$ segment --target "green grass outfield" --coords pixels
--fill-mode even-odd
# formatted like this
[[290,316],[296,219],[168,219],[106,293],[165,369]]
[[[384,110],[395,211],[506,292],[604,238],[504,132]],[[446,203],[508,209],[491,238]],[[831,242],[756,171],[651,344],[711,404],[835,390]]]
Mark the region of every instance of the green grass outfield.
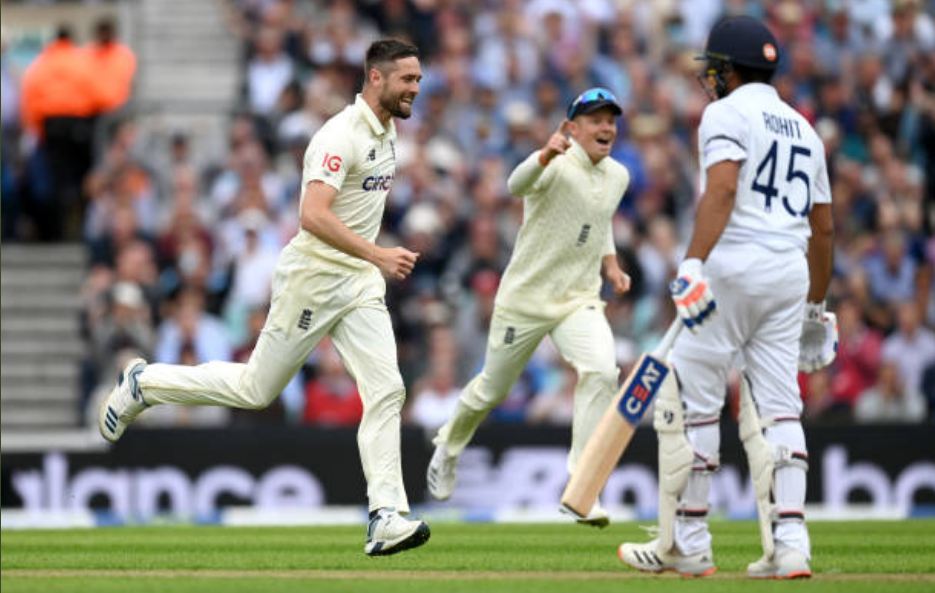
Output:
[[4,531],[0,537],[0,583],[3,593],[79,591],[83,592],[150,591],[168,592],[355,591],[422,593],[432,591],[575,592],[637,591],[641,593],[681,591],[742,592],[793,590],[862,592],[935,591],[935,521],[811,523],[815,575],[810,581],[786,582],[751,581],[743,576],[746,564],[760,556],[756,526],[751,522],[713,522],[718,573],[706,579],[683,579],[675,575],[651,576],[626,569],[616,558],[616,546],[623,540],[644,541],[644,533],[633,523],[616,524],[604,530],[564,524],[514,525],[438,523],[425,547],[390,557],[368,558],[362,552],[364,527],[239,528],[178,526],[57,531]]

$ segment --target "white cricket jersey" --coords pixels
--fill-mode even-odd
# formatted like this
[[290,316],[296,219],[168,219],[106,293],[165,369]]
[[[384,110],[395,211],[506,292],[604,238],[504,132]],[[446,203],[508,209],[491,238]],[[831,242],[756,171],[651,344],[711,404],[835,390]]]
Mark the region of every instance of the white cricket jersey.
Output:
[[[332,204],[331,210],[352,232],[371,242],[375,241],[380,229],[387,195],[394,182],[396,129],[392,121],[385,128],[359,93],[354,103],[329,119],[312,138],[305,153],[302,181],[302,200],[307,183],[318,180],[336,188],[338,192]],[[355,270],[374,268],[373,264],[345,253],[331,246],[304,229],[300,229],[290,244],[303,252],[340,268]]]
[[523,220],[511,258],[499,287],[495,303],[498,308],[537,317],[560,318],[570,313],[582,304],[599,300],[602,257],[615,252],[612,230],[612,218],[629,183],[629,173],[623,165],[607,156],[594,165],[582,147],[573,141],[566,154],[557,156],[544,168],[538,163],[539,151],[533,153],[511,173],[508,183],[510,192],[525,199]]
[[740,169],[734,209],[718,244],[758,244],[775,251],[794,249],[807,250],[807,243],[811,233],[808,217],[812,205],[831,202],[830,187],[826,165],[824,147],[819,137],[804,117],[780,99],[774,87],[761,83],[748,83],[737,88],[726,97],[708,105],[703,114],[699,130],[699,151],[701,163],[701,191],[706,187],[706,169],[722,160],[744,161]]

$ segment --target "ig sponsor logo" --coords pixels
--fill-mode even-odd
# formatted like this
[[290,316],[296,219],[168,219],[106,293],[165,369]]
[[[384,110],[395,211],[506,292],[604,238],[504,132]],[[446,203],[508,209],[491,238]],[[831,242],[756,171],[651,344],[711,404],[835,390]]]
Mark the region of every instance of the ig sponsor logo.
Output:
[[337,155],[332,155],[329,153],[325,153],[321,164],[322,168],[323,168],[332,173],[335,173],[339,171],[343,163],[341,156]]

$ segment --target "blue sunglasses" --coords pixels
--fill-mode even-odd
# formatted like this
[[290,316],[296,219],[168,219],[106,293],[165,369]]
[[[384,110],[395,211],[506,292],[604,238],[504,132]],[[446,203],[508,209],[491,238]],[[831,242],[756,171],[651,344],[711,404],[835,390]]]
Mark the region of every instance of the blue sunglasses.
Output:
[[622,113],[619,102],[612,92],[603,87],[596,87],[587,90],[582,93],[572,102],[567,111],[567,118],[570,120],[579,114],[590,110],[596,104],[612,106],[618,115]]

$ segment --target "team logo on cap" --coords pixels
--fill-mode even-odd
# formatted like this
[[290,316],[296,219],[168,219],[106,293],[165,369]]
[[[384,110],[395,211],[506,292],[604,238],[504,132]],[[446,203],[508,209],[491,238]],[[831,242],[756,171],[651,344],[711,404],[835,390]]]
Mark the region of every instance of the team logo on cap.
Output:
[[765,43],[763,46],[763,54],[767,61],[774,62],[777,58],[777,51],[775,46],[771,43]]

